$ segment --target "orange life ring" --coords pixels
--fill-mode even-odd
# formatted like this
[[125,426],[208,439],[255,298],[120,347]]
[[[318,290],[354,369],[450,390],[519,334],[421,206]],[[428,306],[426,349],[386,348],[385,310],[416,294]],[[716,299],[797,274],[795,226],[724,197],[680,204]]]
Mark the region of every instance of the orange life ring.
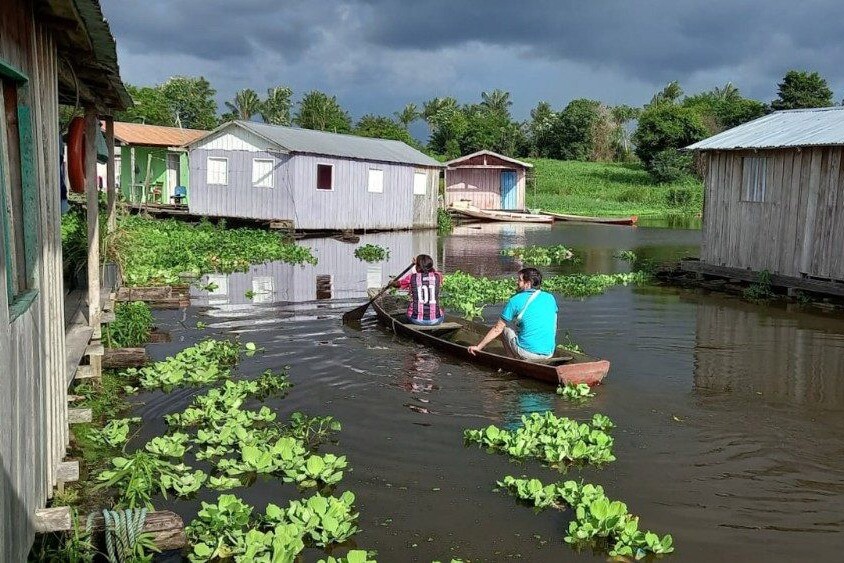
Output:
[[86,139],[84,118],[80,117],[74,117],[69,126],[67,141],[68,159],[68,174],[71,190],[78,193],[83,193],[85,190],[86,179],[85,174],[85,151]]

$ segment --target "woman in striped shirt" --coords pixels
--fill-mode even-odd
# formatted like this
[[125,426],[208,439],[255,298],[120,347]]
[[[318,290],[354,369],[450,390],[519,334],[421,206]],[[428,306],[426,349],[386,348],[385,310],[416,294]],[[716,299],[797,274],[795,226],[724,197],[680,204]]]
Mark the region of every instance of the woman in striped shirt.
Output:
[[430,326],[442,323],[444,319],[444,312],[439,303],[439,297],[442,284],[442,274],[435,270],[433,259],[429,255],[421,254],[414,259],[415,268],[413,272],[402,278],[391,283],[396,287],[409,292],[410,302],[407,312],[409,322],[414,324]]

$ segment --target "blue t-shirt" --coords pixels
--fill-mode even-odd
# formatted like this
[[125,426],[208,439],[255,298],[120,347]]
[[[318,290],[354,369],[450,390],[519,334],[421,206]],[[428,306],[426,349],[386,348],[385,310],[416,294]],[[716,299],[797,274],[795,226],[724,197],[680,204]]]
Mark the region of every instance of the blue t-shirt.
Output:
[[[558,308],[553,294],[542,291],[531,303],[522,316],[519,324],[515,327],[519,347],[532,353],[546,355],[554,352],[556,345],[557,315]],[[501,318],[506,322],[511,323],[523,308],[530,297],[536,290],[531,290],[520,291],[508,301],[501,314]]]

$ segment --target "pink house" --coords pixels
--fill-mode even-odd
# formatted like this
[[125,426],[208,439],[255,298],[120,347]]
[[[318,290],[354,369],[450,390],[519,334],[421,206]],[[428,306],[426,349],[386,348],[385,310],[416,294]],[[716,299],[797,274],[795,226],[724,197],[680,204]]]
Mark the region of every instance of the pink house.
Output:
[[461,202],[470,204],[481,209],[525,209],[525,195],[526,171],[533,165],[487,150],[482,150],[446,163],[445,182],[445,206],[459,205]]

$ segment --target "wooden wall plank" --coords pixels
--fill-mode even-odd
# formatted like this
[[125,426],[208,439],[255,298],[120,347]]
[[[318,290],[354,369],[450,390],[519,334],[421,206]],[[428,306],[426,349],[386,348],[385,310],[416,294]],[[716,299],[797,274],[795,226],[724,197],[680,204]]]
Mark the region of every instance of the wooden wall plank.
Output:
[[811,161],[809,169],[808,186],[805,204],[801,204],[801,214],[805,212],[800,243],[800,273],[810,273],[812,264],[812,246],[814,238],[816,216],[820,187],[823,150],[816,148],[811,150]]

